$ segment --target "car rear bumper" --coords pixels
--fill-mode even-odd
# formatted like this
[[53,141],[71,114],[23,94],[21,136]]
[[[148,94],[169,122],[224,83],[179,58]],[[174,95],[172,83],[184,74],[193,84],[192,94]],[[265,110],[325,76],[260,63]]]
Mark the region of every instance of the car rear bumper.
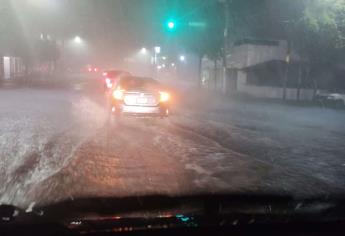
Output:
[[130,113],[147,114],[160,114],[160,107],[156,106],[153,107],[149,106],[130,106],[122,105],[121,108],[121,112],[124,113]]
[[113,113],[118,112],[125,115],[142,116],[167,116],[169,112],[168,107],[166,106],[137,106],[120,104],[116,104],[112,109]]

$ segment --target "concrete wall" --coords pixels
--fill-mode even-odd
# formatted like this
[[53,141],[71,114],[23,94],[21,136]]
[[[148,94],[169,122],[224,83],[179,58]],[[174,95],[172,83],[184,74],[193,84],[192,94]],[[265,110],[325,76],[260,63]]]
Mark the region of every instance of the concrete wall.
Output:
[[214,64],[215,64],[213,60],[209,60],[206,56],[202,60],[202,75],[201,73],[202,79],[201,77],[203,87],[209,89],[222,91],[224,81],[223,80],[223,74],[224,72],[221,59],[216,62],[216,68]]
[[285,61],[287,53],[287,41],[278,41],[278,45],[266,45],[244,44],[233,47],[231,54],[227,58],[228,68],[235,68],[240,69],[252,66],[274,60],[281,61]]
[[[215,71],[214,66],[214,62],[206,57],[202,59],[202,79],[204,87],[223,91],[223,93],[231,92],[236,90],[253,96],[265,98],[274,98],[279,99],[283,97],[283,88],[268,86],[262,86],[248,85],[246,72],[242,71],[242,69],[272,61],[285,61],[287,56],[288,46],[286,41],[282,40],[278,41],[273,41],[269,44],[260,44],[260,41],[256,44],[244,43],[233,47],[230,54],[227,57],[227,63],[228,73],[225,81],[221,60],[217,64],[218,69]],[[300,100],[311,100],[313,96],[313,91],[310,89],[300,89]],[[297,88],[289,88],[286,92],[286,99],[295,100],[297,96]],[[299,61],[299,56],[292,52],[291,57],[295,61]],[[222,76],[220,80],[218,76]],[[215,77],[217,81],[215,84]],[[216,83],[217,87],[214,86]]]
[[[242,71],[238,71],[238,82],[237,86],[238,92],[250,95],[251,96],[263,98],[280,99],[284,98],[283,97],[283,88],[279,87],[263,86],[248,85],[246,82],[247,76],[246,78],[246,73]],[[301,89],[300,92],[300,100],[312,101],[313,97],[313,90],[311,89]],[[287,88],[286,93],[286,99],[289,100],[297,100],[297,88]]]

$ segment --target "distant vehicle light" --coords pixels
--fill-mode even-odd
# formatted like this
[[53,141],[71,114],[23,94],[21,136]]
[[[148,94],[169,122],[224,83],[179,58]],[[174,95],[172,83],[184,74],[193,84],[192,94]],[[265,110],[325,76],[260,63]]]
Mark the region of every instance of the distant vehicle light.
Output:
[[160,96],[160,102],[166,102],[170,100],[170,94],[166,92],[159,92]]
[[159,46],[155,46],[154,49],[156,54],[159,54],[161,51],[161,47]]
[[108,89],[112,88],[113,84],[112,85],[112,80],[110,78],[106,78],[105,80],[107,88],[110,88]]
[[94,72],[98,72],[98,68],[94,68]]
[[109,74],[107,72],[103,72],[102,74],[103,76],[107,76]]
[[92,68],[88,68],[88,71],[91,72],[92,72]]
[[112,95],[114,99],[119,100],[123,100],[124,94],[124,90],[120,89],[115,89],[117,90],[114,90]]

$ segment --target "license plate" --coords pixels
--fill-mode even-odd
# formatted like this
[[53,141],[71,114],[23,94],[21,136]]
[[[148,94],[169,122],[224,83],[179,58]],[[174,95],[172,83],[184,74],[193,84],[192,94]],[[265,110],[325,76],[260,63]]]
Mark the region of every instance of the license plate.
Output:
[[147,98],[138,98],[137,101],[138,102],[136,103],[145,104],[149,101],[148,100]]

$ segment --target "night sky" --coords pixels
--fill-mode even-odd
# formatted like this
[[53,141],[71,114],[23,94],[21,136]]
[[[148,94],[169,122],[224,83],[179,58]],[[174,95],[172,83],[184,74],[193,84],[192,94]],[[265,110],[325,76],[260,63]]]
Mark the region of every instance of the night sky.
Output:
[[[41,33],[51,36],[53,40],[59,41],[71,39],[77,35],[84,39],[88,42],[90,51],[94,60],[121,60],[126,56],[143,47],[151,48],[159,44],[170,54],[176,51],[192,51],[196,43],[209,39],[219,38],[211,44],[221,44],[224,24],[223,9],[218,0],[26,0],[0,0],[3,9],[9,9],[3,12],[12,13],[12,17],[2,16],[13,29],[17,29],[23,35],[25,40],[39,37]],[[247,21],[246,27],[239,28],[241,32],[236,32],[232,35],[266,38],[281,38],[281,27],[276,27],[277,18],[282,17],[284,12],[277,10],[272,1],[252,0],[254,1],[232,1],[232,14],[238,14],[244,18],[238,17],[241,22],[231,22],[238,25]],[[177,29],[173,32],[168,32],[165,26],[168,19],[175,19]],[[203,29],[196,29],[187,26],[191,22],[203,22],[207,26]],[[253,18],[259,14],[263,16],[261,22],[257,22],[258,17]],[[256,22],[250,21],[256,18]]]

